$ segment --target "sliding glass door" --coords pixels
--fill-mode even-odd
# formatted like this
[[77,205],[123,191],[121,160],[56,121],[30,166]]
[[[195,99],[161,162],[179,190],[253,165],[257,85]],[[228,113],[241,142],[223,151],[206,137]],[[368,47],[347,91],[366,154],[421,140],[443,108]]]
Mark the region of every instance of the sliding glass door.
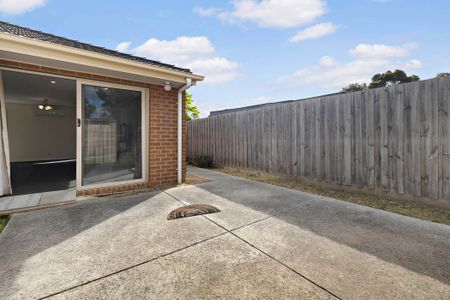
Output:
[[107,185],[111,183],[125,182],[144,179],[143,156],[144,150],[143,143],[144,103],[143,90],[90,84],[79,83],[79,91],[81,98],[81,117],[78,121],[80,127],[79,134],[81,134],[79,149],[81,151],[79,167],[81,168],[79,181],[81,186],[102,185]]

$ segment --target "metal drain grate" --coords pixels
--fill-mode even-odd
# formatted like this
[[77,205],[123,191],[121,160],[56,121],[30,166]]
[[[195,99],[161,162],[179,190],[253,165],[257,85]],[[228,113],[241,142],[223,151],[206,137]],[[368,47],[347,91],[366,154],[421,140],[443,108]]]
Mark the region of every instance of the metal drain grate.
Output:
[[188,217],[205,214],[216,213],[221,211],[217,208],[213,206],[204,204],[192,204],[194,205],[189,205],[178,208],[170,212],[167,218],[169,220]]

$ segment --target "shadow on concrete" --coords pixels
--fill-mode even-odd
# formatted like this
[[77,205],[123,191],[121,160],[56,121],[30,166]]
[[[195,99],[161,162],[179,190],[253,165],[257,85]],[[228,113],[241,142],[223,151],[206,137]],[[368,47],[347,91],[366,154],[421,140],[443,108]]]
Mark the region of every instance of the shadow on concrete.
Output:
[[[161,192],[153,192],[125,196],[121,196],[99,199],[90,199],[74,205],[16,214],[12,217],[4,230],[0,235],[0,289],[4,289],[13,286],[17,276],[26,260],[85,231],[138,205],[158,195]],[[90,245],[84,245],[86,248]]]
[[336,242],[375,256],[385,261],[401,266],[410,270],[436,279],[446,284],[450,284],[450,226],[434,223],[345,202],[262,183],[231,176],[208,170],[191,169],[194,175],[201,176],[212,180],[211,182],[199,184],[198,188],[236,203],[267,214],[282,213],[274,216],[278,219]]

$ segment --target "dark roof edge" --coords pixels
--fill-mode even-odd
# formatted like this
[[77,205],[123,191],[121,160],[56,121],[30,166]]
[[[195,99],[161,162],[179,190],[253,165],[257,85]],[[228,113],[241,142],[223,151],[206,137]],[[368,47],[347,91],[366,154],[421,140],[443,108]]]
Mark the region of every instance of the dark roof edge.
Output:
[[[295,102],[315,99],[325,97],[343,94],[364,93],[368,91],[355,91],[353,92],[338,92],[334,93],[326,94],[299,99],[293,100],[288,100],[276,102],[272,102],[242,107],[229,109],[219,110],[215,111],[211,111],[209,117],[211,117],[228,113],[232,113],[235,112],[255,109],[273,105],[284,104]],[[418,81],[410,82],[399,83],[398,85],[402,85],[411,84],[418,82],[430,81],[438,79],[436,76],[435,78],[423,79]],[[379,87],[370,90],[384,89],[389,88],[389,85],[384,87]]]
[[[131,61],[143,63],[153,66],[186,73],[193,74],[190,69],[177,67],[174,65],[153,60],[142,57],[129,54],[103,47],[83,42],[76,40],[63,37],[26,27],[13,24],[6,22],[0,20],[0,25],[10,26],[14,28],[29,31],[29,32],[55,39],[59,39],[62,41],[78,45],[80,47],[72,46],[67,44],[55,42],[50,41],[28,36],[15,33],[11,31],[3,30],[0,26],[0,33],[4,33],[26,38],[58,45],[86,51],[113,57],[125,59]],[[86,48],[91,48],[91,50]]]
[[209,117],[240,111],[250,110],[270,106],[295,102],[309,100],[324,97],[342,94],[345,94],[345,92],[335,92],[337,93],[324,94],[324,95],[308,97],[306,98],[287,100],[272,102],[264,103],[255,105],[247,106],[236,108],[226,109],[214,111],[211,111]]

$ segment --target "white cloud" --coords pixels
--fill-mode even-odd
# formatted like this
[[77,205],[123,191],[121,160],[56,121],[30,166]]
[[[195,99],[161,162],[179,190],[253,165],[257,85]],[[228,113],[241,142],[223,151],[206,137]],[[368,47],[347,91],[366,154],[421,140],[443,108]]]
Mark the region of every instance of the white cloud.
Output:
[[354,48],[350,50],[350,54],[359,57],[397,57],[408,56],[413,48],[415,48],[415,44],[409,44],[402,46],[392,46],[381,44],[359,44]]
[[46,2],[46,0],[0,0],[0,12],[5,14],[12,15],[18,15],[27,12],[44,5]]
[[[180,67],[186,67],[190,69],[194,72],[205,76],[205,83],[221,83],[233,80],[239,75],[238,69],[239,69],[238,63],[231,61],[224,57],[218,55],[214,47],[207,37],[202,36],[194,37],[181,36],[173,40],[160,40],[152,38],[148,40],[143,44],[129,50],[130,53],[140,56],[146,57],[153,60],[158,60],[167,63],[174,64]],[[116,48],[122,47],[128,51],[130,44],[125,44],[128,42],[124,42],[119,44]]]
[[[383,55],[363,55],[347,62],[340,62],[329,56],[326,56],[319,59],[318,63],[312,66],[302,68],[290,75],[284,76],[278,79],[278,84],[287,85],[295,87],[314,86],[324,88],[339,89],[351,83],[356,83],[369,82],[372,76],[377,73],[384,72],[388,70],[398,69],[411,70],[421,68],[423,63],[416,59],[404,62],[391,60],[391,56],[405,56],[403,52],[395,50],[387,55],[385,51]],[[396,49],[396,47],[383,45],[390,49]]]
[[332,23],[328,22],[330,23],[321,23],[307,28],[297,33],[297,34],[290,38],[291,43],[292,42],[297,42],[310,39],[316,39],[321,37],[327,35],[331,34],[335,32],[337,28],[337,26]]
[[333,57],[329,56],[324,56],[319,59],[319,65],[321,66],[328,67],[333,66],[337,64],[336,60]]
[[202,75],[206,76],[205,82],[210,83],[221,83],[231,81],[239,75],[238,70],[238,64],[223,57],[212,57],[210,58],[201,58],[188,63],[187,66],[192,70]]
[[127,41],[126,42],[122,42],[120,43],[116,46],[116,50],[120,52],[124,52],[124,53],[129,51],[129,47],[131,44],[131,42]]
[[196,37],[189,37],[183,36],[171,41],[154,39],[154,38],[148,40],[143,44],[137,47],[132,51],[139,55],[172,63],[187,63],[193,56],[206,55],[211,55],[216,51],[208,38],[202,36]]
[[292,86],[308,86],[315,85],[324,88],[338,88],[354,82],[362,82],[366,81],[375,73],[389,67],[389,62],[385,60],[371,60],[367,61],[361,60],[356,60],[348,63],[337,63],[332,67],[325,67],[320,65],[316,65],[300,69],[291,75],[282,77],[279,81]]
[[194,7],[193,11],[198,14],[202,16],[208,16],[206,17],[214,16],[223,11],[222,9],[213,7],[207,8],[198,7]]
[[411,60],[406,64],[408,68],[414,69],[418,69],[423,67],[423,65],[421,61],[416,59],[412,59],[414,60]]
[[205,15],[210,16],[214,15],[224,21],[233,23],[240,22],[252,22],[263,28],[292,28],[301,26],[313,22],[319,17],[325,14],[326,10],[326,6],[325,1],[321,0],[232,0],[233,10],[228,11],[212,8],[196,8],[194,11],[201,15]]

